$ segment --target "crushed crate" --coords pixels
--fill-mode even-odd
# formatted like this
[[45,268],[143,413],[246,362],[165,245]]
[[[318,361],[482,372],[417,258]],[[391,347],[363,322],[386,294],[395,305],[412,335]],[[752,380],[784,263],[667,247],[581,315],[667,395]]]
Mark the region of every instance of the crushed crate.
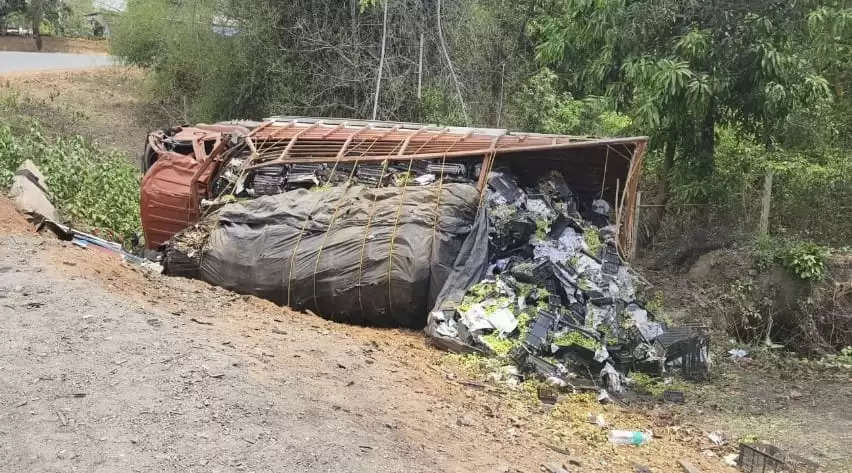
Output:
[[796,455],[789,454],[774,446],[762,443],[755,443],[751,444],[741,443],[740,448],[739,465],[741,470],[747,473],[817,473],[821,467],[815,463]]
[[539,400],[546,404],[555,404],[558,400],[558,391],[554,388],[550,386],[546,386],[540,385],[537,389],[537,393]]

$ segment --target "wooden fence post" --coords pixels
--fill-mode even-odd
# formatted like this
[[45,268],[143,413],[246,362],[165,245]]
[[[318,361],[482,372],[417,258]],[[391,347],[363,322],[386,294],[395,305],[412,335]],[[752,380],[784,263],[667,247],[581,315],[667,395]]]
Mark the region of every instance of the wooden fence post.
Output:
[[636,255],[639,238],[639,222],[641,209],[642,193],[640,190],[636,195],[635,208],[633,214],[632,228],[629,254],[628,256],[628,260],[633,261]]

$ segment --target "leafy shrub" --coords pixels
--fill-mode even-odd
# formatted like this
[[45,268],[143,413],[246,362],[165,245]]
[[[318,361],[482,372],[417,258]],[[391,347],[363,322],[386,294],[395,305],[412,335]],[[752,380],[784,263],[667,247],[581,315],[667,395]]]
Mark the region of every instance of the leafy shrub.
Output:
[[814,281],[820,280],[824,278],[826,273],[826,259],[828,255],[827,249],[819,245],[809,242],[803,242],[792,246],[787,250],[783,258],[784,266],[800,279]]
[[139,230],[139,172],[124,155],[118,152],[100,150],[91,143],[79,136],[51,140],[46,138],[40,125],[34,122],[26,133],[14,132],[8,125],[0,124],[0,187],[8,187],[15,172],[23,161],[30,159],[37,164],[45,176],[55,204],[77,224],[84,224],[94,231],[120,241],[126,241]]

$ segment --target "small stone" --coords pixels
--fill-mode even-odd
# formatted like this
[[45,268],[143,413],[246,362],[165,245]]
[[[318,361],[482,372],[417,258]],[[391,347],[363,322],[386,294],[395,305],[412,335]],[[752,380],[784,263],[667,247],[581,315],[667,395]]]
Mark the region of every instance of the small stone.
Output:
[[457,425],[462,426],[471,426],[474,424],[472,419],[466,416],[462,416],[457,419]]

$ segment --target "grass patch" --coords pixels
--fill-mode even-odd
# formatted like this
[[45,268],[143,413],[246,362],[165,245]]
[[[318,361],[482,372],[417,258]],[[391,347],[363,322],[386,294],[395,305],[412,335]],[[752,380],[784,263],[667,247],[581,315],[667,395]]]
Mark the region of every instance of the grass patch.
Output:
[[499,356],[507,356],[518,342],[503,337],[495,331],[490,334],[484,335],[480,339]]
[[592,338],[585,335],[578,331],[573,331],[561,334],[553,339],[553,343],[560,346],[565,346],[574,345],[584,347],[590,350],[594,351],[601,347],[600,343]]

